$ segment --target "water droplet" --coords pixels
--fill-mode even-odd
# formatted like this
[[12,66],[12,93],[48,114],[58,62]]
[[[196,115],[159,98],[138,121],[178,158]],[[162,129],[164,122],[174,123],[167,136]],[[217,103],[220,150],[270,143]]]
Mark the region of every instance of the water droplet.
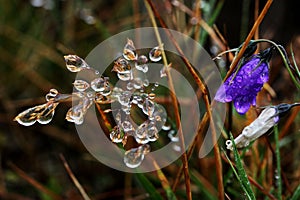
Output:
[[173,150],[177,152],[181,152],[181,147],[178,145],[174,143],[173,145],[172,143],[172,146]]
[[104,90],[100,92],[102,95],[106,96],[110,95],[112,91],[111,92],[111,87],[109,83],[107,81],[104,87]]
[[123,55],[125,59],[129,60],[133,61],[131,60],[136,60],[137,58],[136,49],[132,40],[128,39],[127,38],[127,42],[123,50]]
[[74,106],[69,109],[66,115],[66,120],[70,122],[73,122],[78,125],[82,124],[84,120],[84,116],[88,109],[92,104],[92,101],[88,100],[90,99],[85,97],[81,99],[81,100],[78,104]]
[[142,110],[144,114],[149,115],[147,116],[152,117],[154,110],[154,104],[151,100],[147,99],[146,98],[143,104]]
[[125,71],[125,72],[131,70],[131,67],[128,61],[125,59],[121,57],[119,57],[114,63],[114,65],[112,71],[114,71],[118,73],[121,73]]
[[125,152],[124,159],[124,163],[125,163],[127,167],[131,168],[135,168],[139,166],[141,166],[140,165],[144,159],[145,155],[150,151],[150,146],[146,144],[141,146],[140,146],[137,148],[133,148]]
[[81,80],[75,80],[73,84],[76,90],[82,92],[89,88],[90,87],[89,83],[85,82],[87,81]]
[[131,69],[130,71],[118,72],[117,75],[120,80],[125,81],[131,80],[132,78]]
[[66,64],[67,69],[72,72],[78,72],[86,69],[90,69],[90,67],[88,65],[83,59],[76,55],[68,55],[64,56],[64,57]]
[[131,122],[126,120],[127,121],[123,121],[122,124],[123,130],[126,132],[133,130],[133,126],[132,126]]
[[143,72],[143,73],[147,73],[149,68],[148,69],[148,65],[146,64],[138,64],[136,63],[135,65],[136,69]]
[[157,127],[156,129],[155,123],[151,122],[150,124],[149,122],[147,133],[148,140],[152,142],[156,141],[159,137]]
[[132,96],[131,92],[127,91],[125,91],[119,96],[118,97],[118,101],[121,105],[128,106],[130,104],[131,94]]
[[20,124],[25,126],[29,126],[33,125],[36,121],[40,112],[46,108],[47,104],[41,104],[43,105],[34,106],[36,107],[29,108],[17,115],[14,119],[16,121]]
[[107,80],[105,80],[105,79],[101,77],[99,78],[94,79],[91,83],[91,87],[94,91],[99,92],[104,91],[105,89],[105,87]]
[[160,70],[160,77],[163,78],[161,77],[166,77],[167,75],[166,69],[167,70],[166,66],[162,66],[164,67]]
[[122,106],[122,108],[121,108],[123,112],[127,115],[130,115],[131,107],[131,105],[125,105],[127,106]]
[[110,140],[111,138],[112,142],[117,143],[121,143],[123,141],[124,137],[124,135],[118,126],[115,126],[111,132],[110,133]]
[[141,79],[139,78],[135,78],[134,81],[134,88],[137,89],[141,89],[143,85],[143,83]]
[[134,136],[136,141],[141,144],[149,143],[148,142],[148,138],[147,136],[148,132],[147,134],[148,128],[148,121],[146,121],[143,123],[136,129],[135,134]]
[[175,132],[176,134],[175,130],[170,130],[168,133],[168,135],[169,139],[173,142],[178,142],[179,140],[178,136],[175,136]]
[[150,50],[149,55],[150,60],[154,62],[156,62],[160,61],[162,57],[161,58],[162,53],[162,49],[158,46],[154,47],[154,48]]
[[171,129],[171,125],[166,123],[162,126],[162,130],[167,131],[169,131]]
[[132,82],[128,82],[127,84],[127,88],[128,90],[132,90],[134,86]]
[[151,100],[155,99],[156,95],[155,93],[149,93],[148,96],[150,100]]
[[149,86],[149,80],[147,79],[145,79],[143,83],[144,86],[147,87]]
[[157,83],[156,81],[154,84],[155,87],[158,87],[159,85],[158,81]]
[[38,116],[37,121],[41,124],[48,124],[52,119],[54,115],[56,106],[59,104],[57,103],[52,103],[45,107],[45,108]]
[[146,64],[148,62],[148,58],[144,55],[140,55],[138,58],[136,63],[139,65]]
[[49,93],[48,94],[47,93],[45,97],[46,101],[54,101],[56,96],[59,94],[57,90],[55,89],[50,89]]

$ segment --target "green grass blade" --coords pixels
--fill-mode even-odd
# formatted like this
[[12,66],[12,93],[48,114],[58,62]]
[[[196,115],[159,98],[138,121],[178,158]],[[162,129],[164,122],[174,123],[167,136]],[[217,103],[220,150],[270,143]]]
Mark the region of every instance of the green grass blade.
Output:
[[201,181],[196,177],[195,172],[191,172],[191,179],[197,186],[201,192],[203,192],[202,198],[205,199],[212,200],[216,200],[217,198],[218,197],[214,197],[211,192],[207,190]]
[[156,189],[153,185],[147,178],[144,174],[140,173],[136,173],[136,176],[139,181],[143,187],[148,193],[149,194],[149,198],[152,199],[163,200],[163,197],[158,193]]
[[291,198],[289,199],[292,200],[296,200],[300,199],[300,185],[298,185],[298,186],[294,192]]
[[252,189],[248,178],[244,168],[239,154],[235,144],[234,141],[232,134],[231,133],[229,134],[233,145],[233,151],[236,165],[239,179],[240,182],[243,187],[244,191],[248,197],[248,198],[252,200],[256,199],[254,193]]
[[282,199],[282,187],[281,170],[280,154],[279,137],[279,133],[278,128],[276,125],[274,128],[275,146],[276,165],[276,172],[275,176],[276,178],[276,182],[277,188],[276,197],[280,200]]

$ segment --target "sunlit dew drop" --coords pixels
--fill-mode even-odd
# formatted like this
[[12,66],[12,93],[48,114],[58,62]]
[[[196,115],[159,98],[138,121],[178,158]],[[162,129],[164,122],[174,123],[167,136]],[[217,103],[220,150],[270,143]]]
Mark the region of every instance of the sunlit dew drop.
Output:
[[103,91],[105,90],[106,80],[103,78],[102,77],[94,79],[91,83],[91,87],[94,91],[99,92]]
[[150,146],[146,144],[141,146],[140,146],[137,148],[133,148],[125,152],[124,158],[124,162],[127,167],[131,168],[135,168],[139,166],[141,166],[140,165],[144,159],[145,155],[150,151]]
[[131,70],[131,66],[127,60],[121,57],[119,57],[114,63],[114,65],[112,69],[112,71],[119,73],[121,73],[125,71],[125,72],[129,72],[127,71]]
[[167,131],[169,131],[171,129],[171,125],[166,123],[162,126],[162,130]]
[[83,59],[76,55],[68,55],[64,56],[64,57],[66,64],[67,69],[72,72],[77,72],[81,71],[85,69],[90,69],[90,67],[88,65]]
[[84,120],[84,116],[83,105],[84,104],[80,103],[79,104],[74,106],[69,109],[67,113],[65,118],[66,118],[67,121],[72,122],[78,125],[82,124]]
[[131,122],[126,120],[127,121],[123,121],[122,124],[123,130],[126,132],[133,130],[133,126],[132,126]]
[[124,135],[118,126],[115,126],[111,132],[110,133],[110,138],[112,142],[117,143],[121,143],[123,141]]
[[168,133],[168,135],[169,139],[173,142],[178,142],[179,140],[178,136],[175,136],[175,132],[176,134],[175,130],[170,130]]
[[147,136],[148,121],[143,122],[141,125],[140,124],[136,130],[135,135],[136,136],[140,138],[143,138]]
[[132,90],[134,87],[132,82],[128,82],[126,86],[126,87],[128,90]]
[[131,107],[131,105],[125,105],[127,106],[122,106],[121,108],[122,110],[126,115],[130,115]]
[[154,110],[154,102],[153,102],[150,100],[146,98],[143,104],[142,110],[144,114],[149,115],[147,116],[152,117]]
[[148,69],[148,65],[146,64],[138,64],[136,63],[135,65],[136,69],[143,72],[143,73],[147,73],[149,68]]
[[156,141],[159,137],[157,128],[156,127],[154,123],[152,122],[151,122],[148,127],[147,134],[148,140],[152,142]]
[[55,89],[50,89],[49,93],[48,94],[47,93],[45,97],[46,101],[51,101],[49,100],[53,101],[58,94],[58,91]]
[[124,91],[118,98],[119,103],[124,106],[126,106],[130,104],[131,94],[129,91]]
[[123,55],[125,59],[132,61],[137,59],[136,49],[132,40],[128,39],[127,38],[127,42],[123,50]]
[[172,144],[172,146],[173,150],[177,152],[181,152],[181,147],[177,144],[176,143]]
[[150,100],[154,100],[156,96],[156,94],[154,93],[150,93],[149,92],[148,97]]
[[167,76],[166,69],[167,71],[166,66],[164,66],[160,71],[160,77],[163,78],[161,77],[166,77]]
[[82,92],[89,88],[90,87],[89,83],[83,80],[75,80],[73,83],[74,88],[78,91]]
[[143,81],[143,85],[146,87],[150,86],[149,85],[149,81],[150,80],[146,79]]
[[47,105],[48,104],[42,104],[28,109],[24,111],[17,115],[14,119],[16,121],[20,124],[25,126],[29,126],[33,125],[36,121],[39,113],[44,110]]
[[126,71],[120,72],[117,73],[117,76],[120,80],[125,81],[131,80],[132,78],[131,69],[130,71]]
[[56,106],[60,103],[53,103],[49,105],[41,112],[41,113],[37,119],[37,121],[41,124],[48,124],[52,119],[54,115]]
[[156,62],[160,61],[162,57],[161,58],[162,53],[162,49],[158,46],[154,47],[154,48],[150,50],[149,55],[149,59],[154,62]]
[[107,81],[106,83],[103,91],[99,92],[104,96],[107,96],[111,94],[112,90],[111,92],[111,87],[109,83]]
[[143,85],[143,80],[142,82],[141,78],[135,78],[134,81],[134,88],[137,89],[141,89]]

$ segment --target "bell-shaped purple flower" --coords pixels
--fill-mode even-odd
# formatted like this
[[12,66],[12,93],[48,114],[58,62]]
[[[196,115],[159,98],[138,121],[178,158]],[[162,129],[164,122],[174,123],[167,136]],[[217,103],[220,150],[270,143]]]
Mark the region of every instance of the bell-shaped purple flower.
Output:
[[244,114],[247,112],[251,105],[256,105],[256,98],[257,94],[262,88],[264,83],[268,81],[269,77],[269,65],[268,63],[270,59],[272,47],[271,47],[258,54],[256,54],[244,61],[238,71],[231,74],[225,82],[221,86],[216,93],[215,100],[223,103],[232,101],[234,104],[234,106],[239,114]]

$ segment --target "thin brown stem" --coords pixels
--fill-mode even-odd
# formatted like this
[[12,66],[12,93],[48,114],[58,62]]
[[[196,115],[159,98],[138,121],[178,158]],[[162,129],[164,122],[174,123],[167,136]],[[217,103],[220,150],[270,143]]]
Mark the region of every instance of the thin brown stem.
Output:
[[63,200],[63,198],[58,195],[50,190],[40,183],[28,175],[21,169],[14,164],[12,163],[7,164],[21,177],[28,182],[34,187],[41,192],[47,195],[53,199],[54,200]]
[[230,66],[230,68],[225,78],[224,77],[224,81],[233,73],[239,61],[242,57],[250,41],[253,37],[255,33],[262,21],[271,5],[273,1],[274,0],[268,0],[262,11],[255,22],[253,26],[246,39],[237,55],[233,61]]
[[60,157],[67,172],[74,184],[82,196],[84,200],[91,200],[89,196],[87,194],[84,189],[79,182],[73,173],[66,160],[62,154],[60,154]]
[[[157,25],[153,14],[153,9],[154,8],[150,7],[150,3],[152,1],[145,1],[145,4],[147,9],[155,31],[159,46],[162,48],[162,56],[164,65],[168,79],[168,83],[171,93],[171,99],[172,99],[175,116],[176,125],[178,128],[178,132],[180,140],[180,145],[182,150],[186,149],[185,148],[184,137],[179,113],[179,109],[175,92],[175,88],[173,82],[169,69],[169,68],[171,64],[168,64],[165,53],[163,49],[163,47],[161,39],[157,29]],[[185,178],[186,190],[187,199],[192,199],[192,195],[191,191],[190,180],[188,169],[188,161],[186,151],[184,151],[181,157],[182,160]]]
[[[176,40],[168,28],[153,4],[151,0],[147,0],[155,16],[159,19],[160,23],[165,30],[182,59],[185,65],[193,77],[200,90],[201,90],[206,107],[208,116],[210,120],[210,123],[212,131],[212,140],[215,145],[214,146],[215,159],[218,183],[218,195],[219,199],[224,199],[224,190],[223,183],[222,166],[220,152],[217,141],[215,125],[214,124],[212,117],[211,109],[207,89],[205,85],[199,77],[194,69],[188,60],[185,56],[182,50],[179,46]],[[185,165],[184,167],[184,172],[188,170],[189,169],[185,169]]]

